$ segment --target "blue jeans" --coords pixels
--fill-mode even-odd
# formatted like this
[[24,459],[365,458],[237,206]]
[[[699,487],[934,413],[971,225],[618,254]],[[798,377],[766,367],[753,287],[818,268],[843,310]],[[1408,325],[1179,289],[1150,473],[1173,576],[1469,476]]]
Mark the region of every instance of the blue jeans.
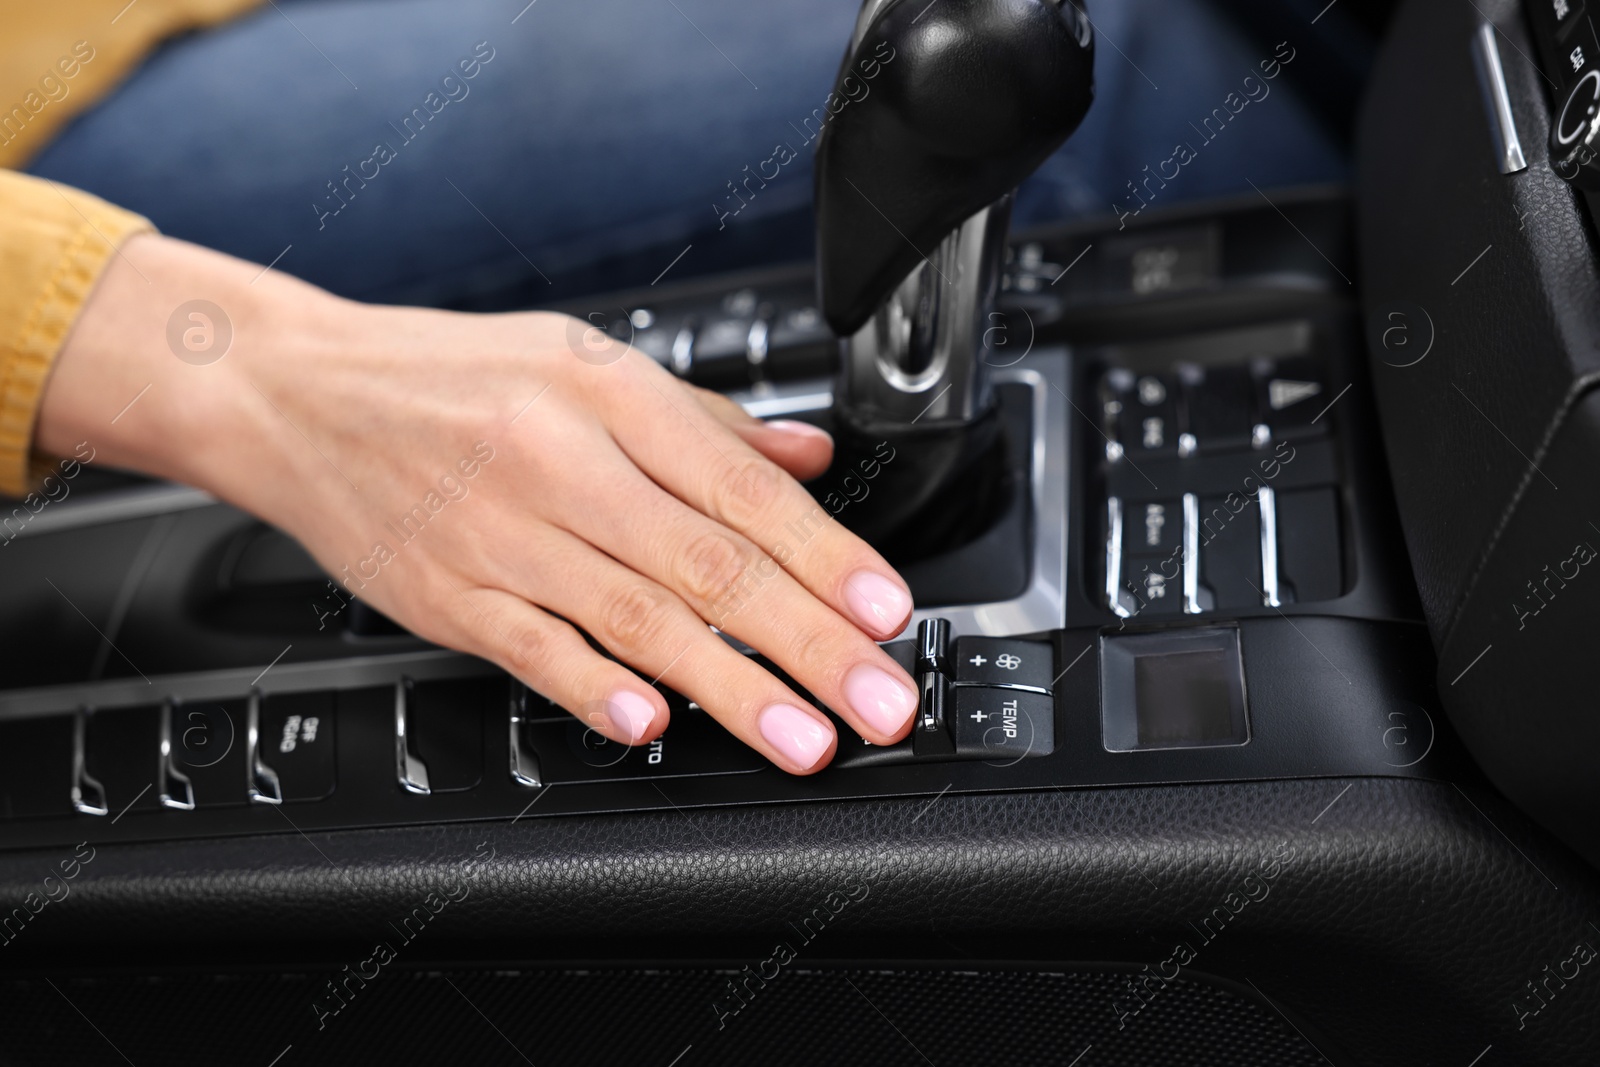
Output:
[[[72,123],[32,163],[31,172],[85,189],[146,215],[166,233],[278,268],[356,299],[467,307],[524,306],[601,289],[647,284],[687,247],[668,278],[807,257],[811,250],[811,117],[829,91],[858,7],[856,0],[538,0],[523,9],[521,0],[282,0],[233,23],[169,42],[112,95]],[[1089,9],[1097,28],[1097,101],[1079,132],[1020,190],[1016,224],[1101,214],[1134,204],[1126,186],[1155,168],[1265,58],[1197,0],[1103,0]],[[1160,192],[1165,204],[1293,182],[1342,180],[1347,163],[1282,78]],[[729,188],[773,156],[778,143],[799,153],[734,216]]]

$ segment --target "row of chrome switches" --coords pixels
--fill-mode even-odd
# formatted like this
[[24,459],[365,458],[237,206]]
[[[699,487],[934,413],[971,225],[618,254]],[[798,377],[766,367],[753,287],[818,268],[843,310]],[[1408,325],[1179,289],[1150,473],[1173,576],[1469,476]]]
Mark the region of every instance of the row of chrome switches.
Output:
[[834,766],[848,767],[940,759],[1012,760],[1050,754],[1054,748],[1055,703],[1051,692],[1055,679],[1050,643],[1004,638],[965,636],[951,640],[949,621],[938,618],[921,621],[915,641],[897,642],[883,647],[917,681],[920,704],[911,736],[897,745],[883,747],[848,742],[843,731]]

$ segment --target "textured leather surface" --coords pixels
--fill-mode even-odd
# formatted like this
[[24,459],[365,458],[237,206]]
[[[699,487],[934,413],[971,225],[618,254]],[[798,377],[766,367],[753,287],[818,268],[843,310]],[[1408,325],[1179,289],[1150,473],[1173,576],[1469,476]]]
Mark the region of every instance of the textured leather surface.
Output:
[[1595,774],[1595,756],[1600,750],[1600,715],[1596,715],[1594,651],[1600,640],[1600,618],[1594,607],[1600,584],[1600,483],[1595,476],[1595,457],[1600,454],[1600,394],[1591,392],[1569,415],[1540,464],[1544,479],[1524,493],[1464,606],[1440,656],[1440,674],[1456,729],[1491,779],[1514,803],[1600,866],[1600,775]]
[[[1536,464],[1572,401],[1600,372],[1600,277],[1574,195],[1547,165],[1548,87],[1529,59],[1536,53],[1515,0],[1413,0],[1397,15],[1371,83],[1360,125],[1358,187],[1363,300],[1370,327],[1400,300],[1422,309],[1436,333],[1432,351],[1413,367],[1388,366],[1375,348],[1372,371],[1402,520],[1424,606],[1436,643],[1440,645],[1519,494],[1539,487]],[[1500,51],[1528,169],[1508,177],[1498,172],[1472,62],[1470,38],[1485,17],[1501,30]]]
[[[773,943],[833,894],[857,884],[869,890],[838,913],[825,950],[834,960],[1105,961],[1158,968],[1181,939],[1196,950],[1188,972],[1218,975],[1263,993],[1337,1063],[1464,1065],[1490,1044],[1516,1064],[1589,1064],[1600,1047],[1600,961],[1571,982],[1519,1031],[1513,999],[1583,940],[1600,947],[1594,873],[1489,795],[1435,783],[1361,779],[924,798],[449,825],[426,828],[100,848],[67,899],[46,908],[0,955],[8,969],[253,961],[337,969],[363,956],[433,890],[456,884],[470,888],[405,949],[407,962],[542,959],[724,960],[738,967],[771,954]],[[0,901],[21,901],[58,859],[36,851],[0,856]],[[1205,940],[1195,924],[1265,879],[1268,890]]]
[[[1547,163],[1551,85],[1533,63],[1537,53],[1517,4],[1503,0],[1474,7],[1447,0],[1414,0],[1397,20],[1371,88],[1362,127],[1359,215],[1369,334],[1379,334],[1398,300],[1421,310],[1436,334],[1430,354],[1413,366],[1390,366],[1385,356],[1410,357],[1373,346],[1373,374],[1403,527],[1436,648],[1441,700],[1474,756],[1507,795],[1594,861],[1600,861],[1600,794],[1591,762],[1600,733],[1593,710],[1592,658],[1600,626],[1583,592],[1570,592],[1548,613],[1541,607],[1568,584],[1549,570],[1572,558],[1576,542],[1600,543],[1594,477],[1595,435],[1573,421],[1600,374],[1600,284],[1588,226],[1573,192]],[[1509,176],[1498,173],[1467,45],[1484,17],[1493,19],[1527,170]],[[1521,602],[1541,616],[1528,628],[1515,606]]]

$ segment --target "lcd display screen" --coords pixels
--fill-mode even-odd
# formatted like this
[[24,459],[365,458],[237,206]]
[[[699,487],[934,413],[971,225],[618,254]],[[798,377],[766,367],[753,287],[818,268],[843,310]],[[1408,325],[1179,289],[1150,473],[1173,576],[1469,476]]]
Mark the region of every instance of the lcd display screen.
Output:
[[1237,660],[1220,650],[1198,650],[1149,654],[1135,657],[1135,689],[1137,736],[1141,747],[1229,743],[1237,733],[1234,711],[1233,688],[1229,684],[1229,671],[1237,676]]
[[1105,746],[1110,752],[1237,745],[1248,743],[1249,735],[1242,662],[1236,629],[1206,627],[1145,634],[1109,635],[1102,639],[1102,718]]

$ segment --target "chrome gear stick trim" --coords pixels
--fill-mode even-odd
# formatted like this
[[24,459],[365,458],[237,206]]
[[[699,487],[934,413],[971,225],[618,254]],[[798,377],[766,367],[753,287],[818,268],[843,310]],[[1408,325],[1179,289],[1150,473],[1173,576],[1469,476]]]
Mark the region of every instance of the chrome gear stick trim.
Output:
[[869,433],[882,426],[901,428],[914,425],[925,430],[969,426],[992,407],[992,390],[985,358],[985,337],[994,324],[994,300],[1003,263],[1011,200],[1009,195],[966,220],[900,283],[888,300],[867,323],[844,341],[844,363],[836,400],[858,430]]

